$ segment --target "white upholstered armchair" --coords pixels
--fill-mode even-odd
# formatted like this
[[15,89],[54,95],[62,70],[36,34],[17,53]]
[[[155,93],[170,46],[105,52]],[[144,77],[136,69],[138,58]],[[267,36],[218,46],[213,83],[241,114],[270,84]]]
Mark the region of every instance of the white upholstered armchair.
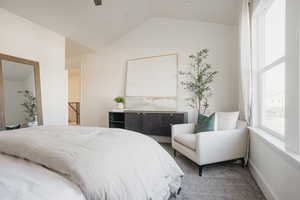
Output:
[[210,164],[227,161],[234,160],[241,160],[243,166],[247,147],[248,131],[246,122],[242,121],[237,121],[236,129],[230,130],[219,130],[210,132],[206,132],[194,133],[195,124],[178,124],[172,126],[172,147],[174,150],[174,156],[176,156],[176,150],[182,154],[196,163],[199,167],[199,175],[202,176],[202,170],[203,166]]

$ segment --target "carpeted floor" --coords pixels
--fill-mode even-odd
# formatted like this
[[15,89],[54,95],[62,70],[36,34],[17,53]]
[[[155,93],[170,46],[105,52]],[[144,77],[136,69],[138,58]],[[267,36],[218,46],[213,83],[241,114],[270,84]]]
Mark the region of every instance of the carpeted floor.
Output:
[[[240,164],[236,163],[237,164],[231,163],[226,164],[209,166],[204,168],[202,177],[198,176],[198,166],[188,159],[181,155],[178,152],[175,159],[178,164],[185,173],[182,189],[180,193],[176,198],[176,200],[261,200],[265,200],[265,198],[252,177],[250,173],[248,168],[242,168]],[[162,145],[173,157],[173,152],[170,145]],[[175,200],[175,198],[171,199]]]

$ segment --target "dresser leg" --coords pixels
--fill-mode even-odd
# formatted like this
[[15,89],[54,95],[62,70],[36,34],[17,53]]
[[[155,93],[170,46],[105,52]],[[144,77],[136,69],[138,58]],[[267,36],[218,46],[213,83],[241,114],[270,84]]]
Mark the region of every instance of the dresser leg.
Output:
[[241,158],[241,163],[243,169],[245,166],[245,159],[243,158]]

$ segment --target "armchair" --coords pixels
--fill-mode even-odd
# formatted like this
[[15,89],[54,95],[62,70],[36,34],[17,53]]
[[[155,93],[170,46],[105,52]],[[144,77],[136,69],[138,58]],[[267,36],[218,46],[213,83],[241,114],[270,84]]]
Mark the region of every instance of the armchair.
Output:
[[226,161],[235,160],[241,160],[244,166],[244,158],[246,153],[248,136],[247,123],[244,121],[238,121],[237,124],[236,129],[232,130],[219,130],[210,132],[206,132],[194,133],[195,124],[178,124],[172,126],[172,147],[174,150],[174,156],[176,156],[176,150],[182,154],[196,163],[199,167],[199,176],[202,176],[202,168],[207,165]]

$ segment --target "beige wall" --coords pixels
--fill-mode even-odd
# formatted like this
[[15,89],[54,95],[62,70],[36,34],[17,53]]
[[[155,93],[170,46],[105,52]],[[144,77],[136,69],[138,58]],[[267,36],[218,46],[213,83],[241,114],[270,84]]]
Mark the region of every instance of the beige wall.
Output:
[[68,96],[69,102],[80,102],[80,93],[81,85],[80,72],[80,68],[68,68]]
[[15,15],[5,10],[0,8],[0,52],[5,54],[37,61],[40,63],[41,85],[43,114],[44,120],[44,124],[66,124],[68,116],[67,109],[67,73],[65,69],[65,38],[62,36],[21,17]]
[[[202,48],[206,48],[210,49],[210,54],[209,61],[219,72],[213,85],[214,91],[214,95],[210,102],[211,104],[211,111],[235,111],[238,107],[238,58],[237,54],[238,48],[237,27],[208,23],[202,23],[189,21],[160,18],[155,18],[146,22],[118,40],[113,42],[101,51],[86,57],[82,73],[83,82],[82,123],[84,125],[107,126],[107,112],[116,106],[113,100],[115,96],[124,96],[125,68],[127,59],[175,53],[179,54],[179,70],[185,70],[189,65],[187,58],[191,54]],[[180,85],[177,95],[178,110],[188,110],[185,99],[189,95]],[[192,120],[194,115],[191,112],[190,119]]]

